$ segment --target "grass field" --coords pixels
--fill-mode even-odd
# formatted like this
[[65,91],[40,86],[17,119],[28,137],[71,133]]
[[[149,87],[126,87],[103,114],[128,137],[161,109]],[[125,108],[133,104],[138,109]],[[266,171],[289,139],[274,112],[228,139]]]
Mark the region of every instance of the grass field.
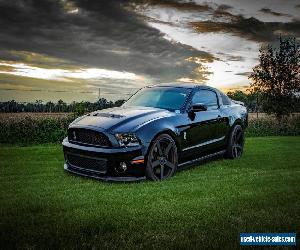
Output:
[[199,248],[234,249],[239,248],[239,232],[297,232],[299,246],[300,218],[300,137],[263,137],[261,138],[247,138],[245,152],[242,158],[234,161],[219,159],[179,173],[169,181],[159,182],[145,182],[129,184],[110,184],[73,176],[64,172],[62,149],[60,145],[41,145],[24,147],[1,145],[0,158],[1,183],[0,190],[0,248],[18,248],[39,249],[43,248],[90,249],[136,249],[147,248],[158,249],[162,248],[191,249]]

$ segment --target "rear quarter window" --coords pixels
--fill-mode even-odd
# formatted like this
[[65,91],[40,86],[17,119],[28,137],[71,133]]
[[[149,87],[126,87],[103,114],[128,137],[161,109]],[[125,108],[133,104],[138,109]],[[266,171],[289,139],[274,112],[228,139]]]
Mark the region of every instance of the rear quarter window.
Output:
[[221,97],[223,105],[230,105],[231,103],[230,99],[224,94],[220,92]]
[[192,99],[192,104],[200,103],[206,105],[208,110],[218,109],[218,103],[217,96],[215,92],[210,90],[200,90],[196,92],[195,93]]

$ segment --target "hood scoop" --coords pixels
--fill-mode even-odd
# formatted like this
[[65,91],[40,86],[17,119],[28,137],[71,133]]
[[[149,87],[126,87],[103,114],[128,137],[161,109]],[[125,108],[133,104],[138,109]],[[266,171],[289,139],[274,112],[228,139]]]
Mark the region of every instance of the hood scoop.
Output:
[[126,116],[124,116],[110,113],[101,113],[95,112],[97,113],[88,114],[91,116],[103,117],[110,118],[121,118]]

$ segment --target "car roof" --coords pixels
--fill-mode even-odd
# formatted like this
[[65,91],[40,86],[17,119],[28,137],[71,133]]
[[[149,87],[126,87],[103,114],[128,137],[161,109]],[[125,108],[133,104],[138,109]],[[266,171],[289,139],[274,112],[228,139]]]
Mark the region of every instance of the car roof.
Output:
[[171,83],[163,83],[154,85],[146,86],[149,87],[173,87],[180,88],[195,89],[193,88],[202,89],[207,89],[218,90],[210,86],[199,83],[195,83],[177,82],[173,82]]

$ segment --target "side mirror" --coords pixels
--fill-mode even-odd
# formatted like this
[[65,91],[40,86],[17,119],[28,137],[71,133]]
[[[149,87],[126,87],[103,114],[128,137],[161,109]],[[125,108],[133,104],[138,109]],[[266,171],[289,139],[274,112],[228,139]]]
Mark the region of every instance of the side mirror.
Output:
[[194,112],[207,111],[207,106],[204,104],[200,103],[196,103],[192,105],[191,111]]

